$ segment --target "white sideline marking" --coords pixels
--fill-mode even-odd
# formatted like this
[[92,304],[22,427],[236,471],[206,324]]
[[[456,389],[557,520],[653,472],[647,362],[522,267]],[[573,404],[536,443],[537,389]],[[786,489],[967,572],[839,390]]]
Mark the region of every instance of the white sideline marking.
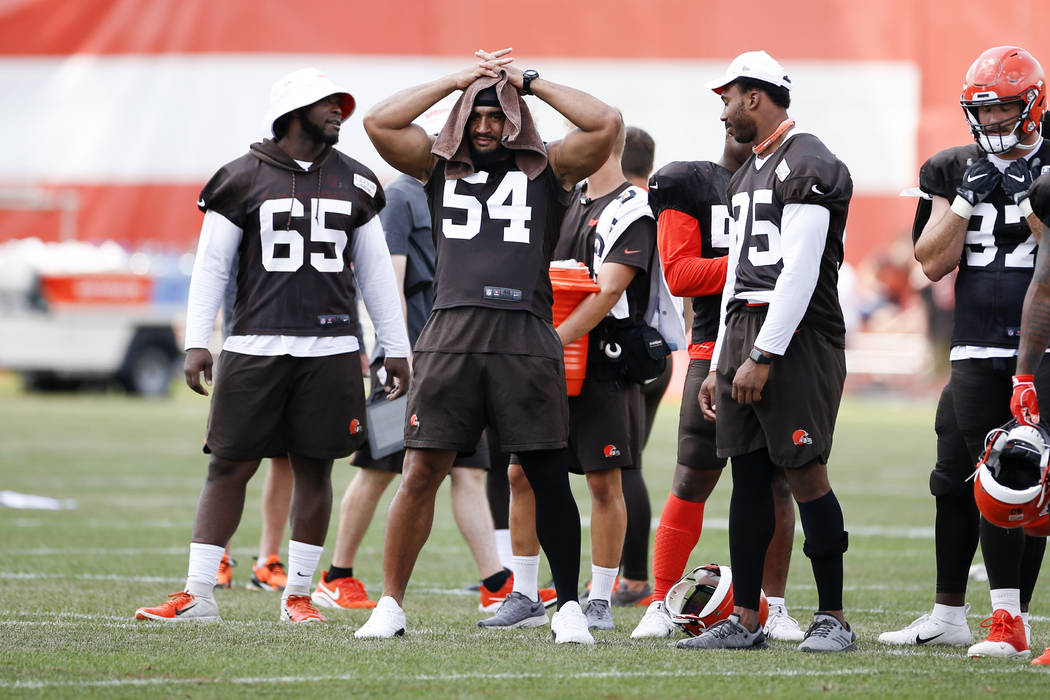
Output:
[[[353,681],[367,678],[370,682],[399,681],[426,681],[449,682],[468,680],[516,680],[520,679],[569,680],[583,678],[603,679],[618,678],[665,678],[730,677],[735,676],[780,678],[803,677],[832,677],[882,674],[884,670],[874,667],[830,670],[803,670],[781,669],[765,671],[718,671],[686,670],[664,671],[618,671],[555,673],[461,673],[379,676],[359,674],[300,676],[248,677],[224,679],[209,678],[133,679],[120,679],[93,681],[0,681],[0,688],[29,689],[72,687],[100,687],[186,685],[222,685],[295,684],[340,681]],[[1018,673],[1030,670],[1031,666],[1018,664],[1007,667],[971,667],[982,675],[993,673]],[[929,675],[927,667],[899,671],[913,675]]]

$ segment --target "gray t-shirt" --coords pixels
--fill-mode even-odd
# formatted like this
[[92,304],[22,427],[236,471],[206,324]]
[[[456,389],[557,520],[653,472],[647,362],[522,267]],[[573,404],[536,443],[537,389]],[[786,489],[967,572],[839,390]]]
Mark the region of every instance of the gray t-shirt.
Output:
[[408,175],[400,175],[385,188],[387,198],[386,207],[379,213],[391,255],[402,255],[407,258],[404,287],[407,315],[407,327],[410,344],[414,346],[426,322],[433,304],[433,287],[435,268],[435,250],[431,228],[431,219],[423,184]]

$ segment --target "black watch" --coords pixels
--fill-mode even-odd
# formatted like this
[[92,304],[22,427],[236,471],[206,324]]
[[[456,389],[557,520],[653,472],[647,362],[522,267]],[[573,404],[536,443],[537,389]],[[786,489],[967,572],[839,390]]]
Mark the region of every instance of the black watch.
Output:
[[771,355],[766,355],[756,347],[753,347],[749,355],[750,359],[757,364],[771,365],[773,359]]
[[531,90],[531,82],[539,77],[538,71],[532,69],[528,69],[523,72],[523,86],[522,90],[524,94],[533,94]]

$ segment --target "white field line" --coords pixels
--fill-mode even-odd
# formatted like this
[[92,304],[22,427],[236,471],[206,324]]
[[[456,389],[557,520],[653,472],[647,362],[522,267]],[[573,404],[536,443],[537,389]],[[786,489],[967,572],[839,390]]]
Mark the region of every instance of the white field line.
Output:
[[[0,688],[18,689],[113,687],[136,687],[178,685],[236,685],[293,684],[354,681],[366,678],[371,682],[409,682],[413,681],[452,682],[467,680],[513,680],[538,679],[564,682],[579,679],[655,678],[742,677],[794,678],[799,677],[838,677],[883,674],[884,670],[874,666],[830,670],[810,670],[780,669],[764,671],[745,670],[737,671],[685,669],[670,671],[611,671],[558,673],[460,673],[377,676],[369,674],[355,674],[299,676],[247,677],[224,679],[206,678],[192,679],[188,678],[120,679],[93,681],[0,681]],[[972,668],[982,675],[1030,672],[1031,666],[1018,664],[1009,666]],[[914,669],[896,669],[893,674],[923,676],[929,673],[928,668],[918,667]]]

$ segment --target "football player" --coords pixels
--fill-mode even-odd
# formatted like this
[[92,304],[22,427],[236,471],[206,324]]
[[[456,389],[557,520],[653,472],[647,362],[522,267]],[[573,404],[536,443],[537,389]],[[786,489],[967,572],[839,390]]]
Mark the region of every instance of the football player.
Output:
[[224,294],[234,255],[239,259],[232,334],[225,340],[216,368],[217,381],[209,415],[206,448],[211,454],[208,475],[196,509],[186,588],[160,606],[138,609],[136,618],[170,621],[219,619],[212,593],[221,556],[242,515],[247,483],[264,457],[287,453],[294,476],[288,576],[280,606],[280,619],[297,623],[325,622],[310,600],[311,581],[321,554],[331,512],[331,470],[334,458],[347,456],[364,442],[364,393],[360,378],[355,279],[387,353],[386,369],[391,397],[399,396],[409,386],[408,343],[392,266],[377,214],[384,204],[384,193],[371,170],[334,149],[343,122],[353,111],[355,99],[314,68],[305,68],[279,79],[272,89],[267,121],[274,137],[252,145],[247,154],[222,167],[203,188],[198,205],[205,214],[190,286],[186,327],[185,380],[196,393],[209,394],[200,379],[211,385],[213,360],[207,344]]
[[845,328],[837,291],[838,269],[843,260],[844,228],[853,184],[848,170],[816,136],[797,130],[789,115],[791,81],[780,64],[762,50],[738,55],[723,78],[708,84],[724,101],[722,118],[735,140],[754,144],[751,157],[732,175],[727,196],[735,219],[719,330],[709,375],[702,384],[699,398],[704,415],[715,420],[717,455],[732,458],[733,489],[730,507],[729,542],[734,584],[734,613],[724,622],[677,644],[683,648],[761,648],[767,646],[758,615],[764,559],[776,525],[772,491],[773,475],[782,468],[798,508],[818,595],[818,610],[799,647],[802,652],[838,652],[856,649],[856,636],[845,620],[842,601],[843,557],[848,542],[841,508],[828,480],[827,465],[845,374],[844,343]]
[[[955,420],[970,455],[970,469],[983,452],[986,433],[1008,421],[1011,378],[1017,373],[1024,375],[1028,386],[1050,387],[1050,366],[1031,376],[1015,368],[1023,298],[1032,276],[1041,225],[1032,210],[1028,195],[1034,176],[1050,158],[1050,144],[1045,144],[1039,130],[1046,99],[1045,77],[1041,66],[1029,52],[1014,46],[1000,46],[981,53],[967,71],[960,102],[976,143],[948,149],[932,156],[920,169],[920,188],[928,198],[928,217],[916,242],[915,255],[927,277],[935,281],[956,270],[954,326],[951,343],[951,397]],[[1003,529],[981,518],[978,532],[991,590],[992,616],[981,624],[990,630],[986,639],[969,647],[968,655],[1020,658],[1030,655],[1025,619],[1045,547],[1045,537],[1027,536],[1022,529]],[[927,643],[940,634],[964,642],[965,609],[960,592],[914,632],[914,643]],[[970,508],[961,498],[955,509]],[[954,488],[963,488],[956,473]]]
[[[690,358],[680,411],[677,462],[670,493],[662,511],[654,543],[653,575],[656,584],[650,606],[632,634],[632,638],[663,637],[673,634],[675,627],[663,606],[668,589],[683,576],[690,554],[701,536],[705,503],[718,481],[727,460],[717,456],[714,437],[716,425],[704,419],[697,399],[702,381],[707,377],[719,320],[719,304],[725,282],[730,233],[730,218],[726,192],[731,176],[750,155],[750,143],[741,143],[727,133],[720,161],[675,162],[661,168],[650,182],[649,203],[658,219],[658,245],[670,292],[692,299],[693,318],[689,350]],[[764,630],[767,637],[787,641],[801,641],[803,634],[796,620],[788,614],[785,601],[786,580],[794,536],[794,504],[781,469],[774,475],[773,488],[776,526],[764,567],[763,588],[769,599],[770,612]]]
[[[621,122],[616,111],[589,95],[542,78],[533,70],[518,70],[508,50],[476,53],[479,62],[462,71],[400,92],[380,103],[365,118],[365,128],[378,151],[392,166],[426,183],[437,253],[434,309],[416,345],[413,362],[420,379],[409,396],[404,473],[389,510],[383,561],[383,596],[366,624],[354,633],[359,637],[392,637],[404,633],[405,615],[401,605],[414,564],[432,526],[435,493],[460,451],[473,451],[485,426],[493,427],[503,451],[517,453],[536,496],[537,533],[552,568],[559,608],[550,624],[556,641],[594,644],[576,594],[579,574],[580,522],[567,477],[567,402],[561,343],[552,326],[552,291],[548,271],[561,220],[575,184],[598,169],[609,155]],[[522,96],[530,93],[552,106],[577,127],[562,140],[546,145],[540,140]],[[455,90],[464,91],[437,140],[411,122]]]

